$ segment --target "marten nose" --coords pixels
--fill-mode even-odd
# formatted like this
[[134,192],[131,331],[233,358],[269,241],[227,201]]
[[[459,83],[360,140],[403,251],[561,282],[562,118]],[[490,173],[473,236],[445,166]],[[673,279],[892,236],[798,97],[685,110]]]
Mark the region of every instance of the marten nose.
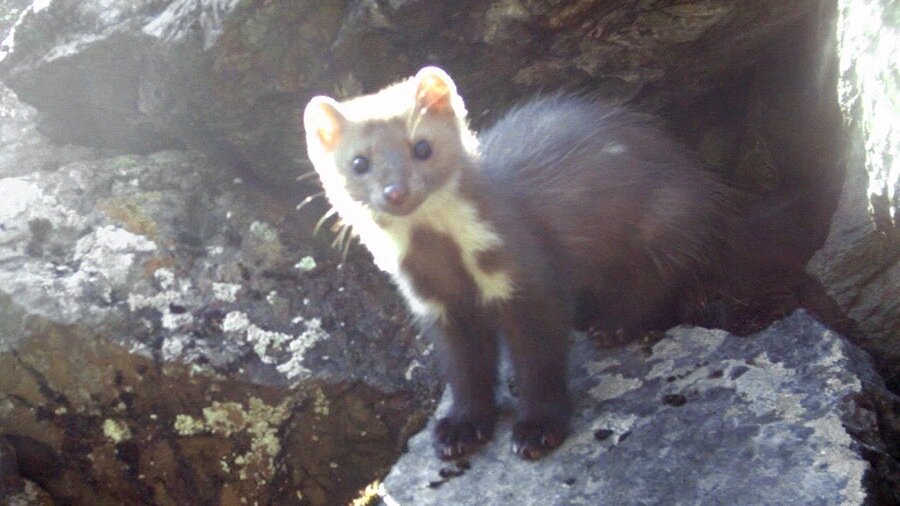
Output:
[[387,201],[396,206],[401,206],[407,199],[409,195],[409,190],[407,184],[400,182],[387,184],[383,189],[383,195]]

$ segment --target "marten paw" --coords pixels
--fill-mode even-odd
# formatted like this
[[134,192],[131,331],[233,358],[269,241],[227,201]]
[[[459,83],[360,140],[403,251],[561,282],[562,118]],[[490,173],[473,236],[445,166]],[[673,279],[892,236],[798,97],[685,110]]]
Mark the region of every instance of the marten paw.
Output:
[[543,457],[562,444],[567,434],[567,425],[565,420],[537,419],[527,419],[516,422],[513,427],[512,438],[512,451],[525,460],[536,460]]
[[493,433],[494,425],[493,417],[476,418],[472,417],[448,417],[439,420],[433,432],[433,444],[440,458],[446,460],[452,460],[467,456],[479,448],[490,439]]

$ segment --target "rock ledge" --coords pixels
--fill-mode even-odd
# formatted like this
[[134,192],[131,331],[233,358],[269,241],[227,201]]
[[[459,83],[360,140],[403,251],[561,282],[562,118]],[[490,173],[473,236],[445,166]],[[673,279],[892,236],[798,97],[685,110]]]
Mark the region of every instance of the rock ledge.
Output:
[[875,432],[876,416],[856,401],[868,391],[885,393],[866,355],[801,310],[754,336],[744,339],[719,330],[678,327],[650,348],[633,346],[619,350],[598,350],[582,338],[574,345],[571,378],[577,408],[570,437],[560,450],[536,464],[518,460],[509,450],[510,420],[506,416],[493,441],[468,463],[446,464],[437,460],[431,447],[430,427],[410,440],[408,453],[396,464],[385,481],[386,492],[401,504],[596,504],[599,497],[607,504],[863,504],[866,499],[864,476],[871,465],[860,455],[860,444],[848,433]]

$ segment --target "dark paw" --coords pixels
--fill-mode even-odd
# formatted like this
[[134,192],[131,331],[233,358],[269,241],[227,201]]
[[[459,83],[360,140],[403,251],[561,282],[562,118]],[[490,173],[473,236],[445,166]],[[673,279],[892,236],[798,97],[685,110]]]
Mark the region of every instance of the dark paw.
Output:
[[518,422],[513,426],[512,443],[513,452],[523,459],[530,460],[540,459],[562,444],[567,434],[566,421],[543,420],[523,420]]
[[465,417],[447,417],[438,421],[433,433],[433,443],[440,459],[453,460],[469,455],[480,447],[491,438],[494,426],[494,419],[487,417],[480,419]]

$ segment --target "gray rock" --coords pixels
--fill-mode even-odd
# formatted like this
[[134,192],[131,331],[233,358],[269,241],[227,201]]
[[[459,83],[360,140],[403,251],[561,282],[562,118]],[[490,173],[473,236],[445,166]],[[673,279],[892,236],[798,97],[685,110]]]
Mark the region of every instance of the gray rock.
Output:
[[3,168],[2,176],[13,176],[55,170],[62,165],[77,160],[88,160],[99,156],[97,150],[82,146],[68,145],[55,145],[37,132],[35,121],[37,113],[34,109],[21,103],[12,91],[4,85],[0,85],[0,164]]
[[9,30],[14,24],[23,10],[29,6],[32,2],[32,0],[0,0],[0,34],[4,39]]
[[[137,108],[140,78],[148,64],[152,49],[140,31],[144,23],[168,4],[166,0],[125,0],[110,2],[87,2],[65,0],[50,2],[36,2],[25,10],[5,41],[0,54],[0,59],[9,71],[7,77],[20,98],[26,102],[37,103],[55,111],[42,117],[42,128],[57,140],[107,148],[130,148],[144,152],[176,146],[180,144]],[[33,68],[37,72],[22,72],[23,68]]]
[[900,116],[900,84],[896,76],[896,33],[900,26],[900,6],[890,1],[842,0],[839,4],[840,14],[837,47],[840,70],[838,86],[840,106],[848,128],[847,135],[845,179],[841,196],[826,242],[808,263],[807,270],[819,280],[830,295],[871,340],[871,348],[891,362],[900,358],[900,219],[900,140],[897,134],[897,120]]
[[[190,363],[204,363],[223,373],[242,362],[246,380],[289,385],[311,376],[306,357],[314,354],[317,374],[337,380],[362,379],[387,391],[410,386],[404,373],[423,344],[408,344],[417,334],[402,315],[403,306],[385,278],[364,259],[340,265],[334,254],[294,233],[312,225],[261,212],[267,206],[292,207],[258,193],[196,153],[177,151],[107,157],[95,150],[53,145],[34,128],[34,110],[22,105],[7,89],[3,104],[7,113],[0,122],[0,194],[8,196],[0,201],[0,312],[6,316],[0,324],[0,353],[16,349],[29,334],[17,331],[29,317],[37,316],[62,325],[78,324],[98,328],[130,328],[129,332],[110,332],[109,339],[149,356]],[[320,261],[309,271],[296,267],[305,258]],[[395,349],[377,340],[402,336]],[[366,328],[376,339],[356,339]],[[356,310],[364,304],[379,310]],[[345,338],[357,344],[339,344]]]
[[186,144],[212,153],[258,180],[283,188],[305,163],[295,109],[313,95],[325,92],[343,97],[378,87],[411,74],[425,63],[439,63],[458,76],[478,124],[494,110],[542,89],[591,87],[606,97],[620,102],[638,96],[651,110],[673,100],[696,96],[723,85],[735,72],[752,67],[772,38],[813,12],[814,0],[787,2],[771,0],[742,4],[730,0],[663,2],[646,9],[637,0],[603,5],[588,2],[506,1],[475,3],[464,7],[449,0],[344,3],[327,1],[242,2],[235,0],[56,0],[44,9],[24,14],[8,41],[0,67],[0,77],[24,99],[41,111],[44,130],[57,140],[146,152]]
[[[327,250],[300,246],[281,229],[256,214],[254,201],[226,174],[218,173],[199,156],[170,150],[146,156],[127,156],[66,164],[55,171],[0,178],[0,194],[15,196],[0,201],[0,296],[9,297],[3,307],[7,315],[20,315],[3,323],[11,329],[28,316],[40,316],[61,325],[78,324],[100,328],[115,326],[140,328],[144,331],[111,334],[109,338],[147,355],[191,363],[202,362],[224,373],[240,362],[247,380],[286,385],[311,377],[306,356],[314,349],[317,374],[335,379],[366,378],[371,384],[390,390],[409,386],[404,373],[419,346],[390,348],[368,339],[355,345],[340,344],[333,334],[355,340],[360,328],[368,328],[375,340],[393,338],[396,332],[410,340],[416,333],[405,319],[390,321],[389,312],[401,313],[403,307],[386,280],[366,262],[342,264],[329,259]],[[15,348],[27,334],[12,332],[0,334],[0,353]],[[352,311],[371,297],[386,297],[387,304],[371,302],[379,311]],[[307,256],[321,260],[309,274],[294,266]],[[359,298],[333,306],[331,292],[336,290],[341,299]]]
[[[346,504],[356,491],[386,470],[396,456],[405,430],[429,408],[436,382],[422,344],[395,291],[357,248],[345,262],[326,246],[308,240],[312,220],[298,217],[293,203],[256,190],[197,152],[171,150],[142,155],[114,155],[107,151],[53,144],[36,129],[33,110],[20,104],[8,90],[0,89],[0,458],[0,504],[127,504],[212,502],[272,504],[289,489],[291,499],[306,494],[306,505]],[[12,440],[17,457],[3,444]]]
[[[409,449],[384,481],[386,493],[400,504],[432,505],[521,504],[526,505],[629,504],[830,505],[863,504],[866,499],[864,476],[871,466],[861,455],[862,446],[856,438],[858,433],[875,431],[875,413],[857,405],[856,400],[872,389],[886,395],[865,354],[800,310],[761,333],[745,338],[702,328],[677,327],[649,349],[633,346],[620,350],[598,350],[582,338],[576,342],[572,353],[571,383],[577,405],[570,436],[561,448],[536,464],[520,460],[510,452],[510,421],[506,417],[490,443],[464,465],[440,463],[431,447],[430,427],[410,440]],[[448,406],[445,398],[439,412]]]
[[[346,503],[353,491],[385,470],[436,386],[428,345],[418,339],[395,292],[357,248],[344,263],[319,239],[309,239],[313,219],[294,217],[293,207],[310,189],[290,184],[305,161],[296,123],[296,106],[322,91],[341,97],[375,89],[430,62],[446,66],[458,80],[478,128],[514,101],[540,90],[573,87],[653,111],[684,110],[668,118],[688,137],[706,130],[707,159],[724,172],[736,164],[748,181],[776,181],[806,160],[780,156],[829,144],[816,115],[791,106],[754,121],[743,105],[748,74],[756,84],[776,80],[782,87],[758,86],[751,103],[797,102],[823,87],[806,87],[807,49],[796,43],[808,27],[832,22],[833,4],[814,0],[739,2],[728,0],[604,2],[507,0],[467,5],[441,0],[243,2],[238,0],[53,0],[26,9],[0,51],[0,78],[37,109],[24,106],[4,87],[0,95],[0,372],[0,407],[0,432],[16,431],[30,447],[51,447],[63,473],[39,483],[57,500],[90,504],[201,500],[231,502],[300,497],[312,504]],[[777,327],[791,329],[799,350],[780,346],[771,331],[748,341],[714,332],[676,330],[645,363],[636,348],[610,353],[574,384],[583,394],[577,433],[561,452],[532,467],[508,459],[508,423],[464,477],[439,479],[433,458],[410,475],[415,484],[389,479],[390,490],[399,497],[454,494],[460,483],[477,491],[499,473],[504,481],[487,494],[543,492],[574,503],[592,486],[617,503],[707,495],[729,499],[714,478],[730,471],[736,496],[769,500],[791,480],[798,502],[811,486],[857,503],[862,463],[856,443],[839,425],[845,424],[879,452],[884,438],[874,431],[870,407],[841,411],[855,391],[877,384],[851,347],[799,316]],[[876,24],[842,27],[844,107],[855,133],[845,189],[828,243],[809,267],[887,356],[896,351],[897,308],[896,173],[885,154],[896,154],[896,140],[877,127],[880,114],[896,115],[893,87],[884,92],[861,79],[865,50],[879,60]],[[841,0],[842,13],[867,12],[889,2]],[[0,30],[26,2],[0,0]],[[237,438],[219,422],[223,413],[235,415],[244,428]],[[255,479],[236,461],[246,453],[262,466]],[[146,455],[181,455],[160,469]],[[413,440],[413,450],[430,457],[426,435]],[[896,25],[897,14],[885,7],[879,22]],[[897,469],[887,452],[878,477]],[[690,353],[707,356],[710,364],[692,365]],[[729,419],[712,411],[730,401]],[[766,351],[769,361],[742,362]],[[726,88],[734,100],[711,99]],[[598,356],[582,341],[582,357]],[[693,351],[697,340],[717,345]],[[729,444],[703,446],[713,436]],[[829,74],[813,64],[808,74]]]

